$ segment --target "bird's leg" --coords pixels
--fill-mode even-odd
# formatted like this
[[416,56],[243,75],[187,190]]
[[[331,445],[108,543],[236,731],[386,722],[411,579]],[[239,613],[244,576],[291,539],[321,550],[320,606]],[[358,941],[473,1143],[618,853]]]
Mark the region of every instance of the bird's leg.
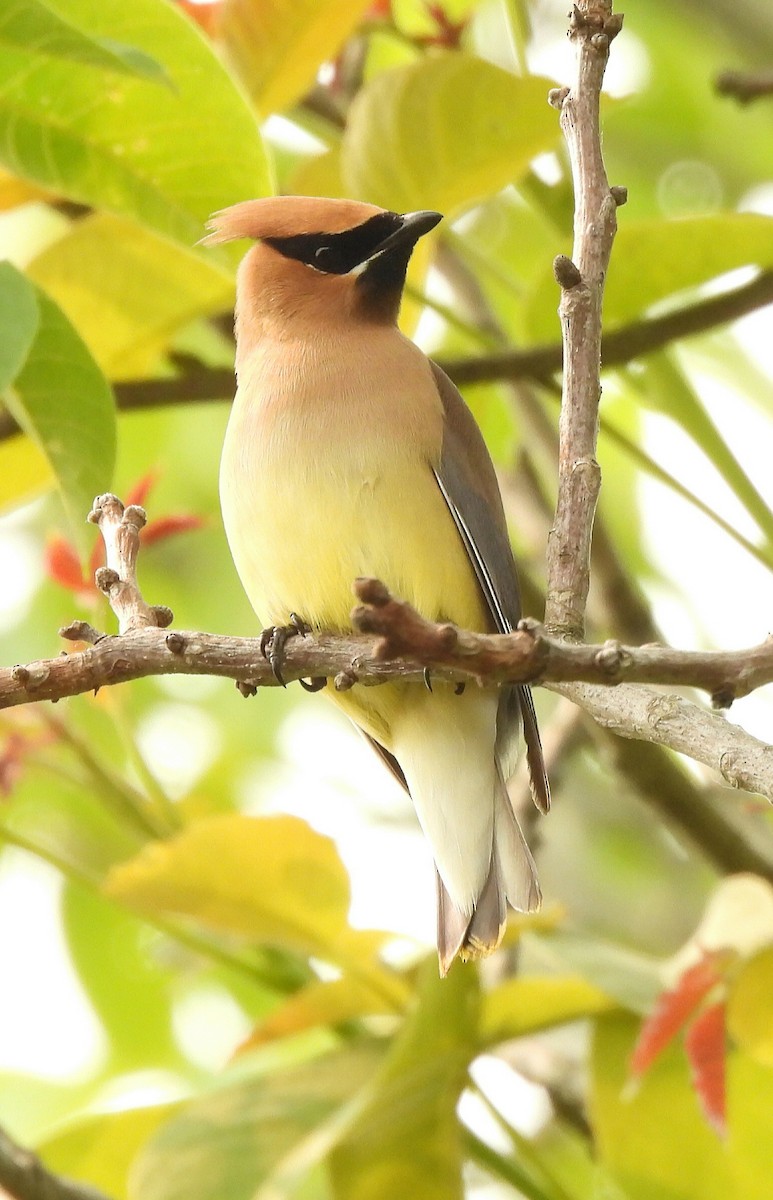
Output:
[[[287,641],[294,636],[307,636],[311,631],[311,627],[297,614],[291,611],[287,626],[271,626],[263,630],[260,636],[260,649],[263,656],[268,661],[275,679],[283,687],[287,686],[281,672],[284,659],[284,649]],[[302,679],[298,681],[306,691],[313,692],[321,690],[326,684],[325,677],[316,677],[307,682]]]

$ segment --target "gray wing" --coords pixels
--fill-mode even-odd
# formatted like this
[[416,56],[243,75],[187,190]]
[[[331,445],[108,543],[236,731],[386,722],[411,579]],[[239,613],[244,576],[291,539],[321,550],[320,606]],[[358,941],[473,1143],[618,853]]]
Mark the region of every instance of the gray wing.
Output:
[[[517,574],[496,474],[480,430],[455,385],[435,363],[432,369],[445,412],[444,437],[440,464],[435,473],[438,484],[468,554],[490,615],[492,631],[507,633],[516,628],[521,612]],[[498,719],[498,753],[502,759],[508,758],[508,746],[522,725],[534,802],[543,813],[549,809],[550,793],[531,689],[525,685],[516,685],[502,690]]]

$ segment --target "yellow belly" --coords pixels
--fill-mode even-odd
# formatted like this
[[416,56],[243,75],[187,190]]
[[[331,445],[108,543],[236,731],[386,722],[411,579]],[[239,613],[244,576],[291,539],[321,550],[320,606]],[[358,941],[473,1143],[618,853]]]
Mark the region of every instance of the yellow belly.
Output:
[[[315,410],[299,403],[258,405],[242,390],[235,403],[225,443],[221,471],[221,499],[226,530],[236,566],[256,614],[263,625],[286,624],[292,611],[318,630],[351,630],[350,612],[356,601],[351,587],[358,576],[376,577],[429,618],[450,620],[464,627],[485,628],[485,614],[472,567],[434,476],[430,456],[440,449],[395,436],[394,412],[375,402],[334,405],[315,395]],[[365,730],[389,748],[395,707],[407,702],[404,684],[371,688],[358,687],[332,697]]]

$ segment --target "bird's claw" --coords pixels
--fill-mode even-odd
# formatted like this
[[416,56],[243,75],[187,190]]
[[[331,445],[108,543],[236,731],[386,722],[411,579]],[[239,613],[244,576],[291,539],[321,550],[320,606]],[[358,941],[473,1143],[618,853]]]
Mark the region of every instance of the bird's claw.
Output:
[[315,693],[323,689],[327,683],[327,677],[313,677],[308,681],[301,678],[297,681],[305,691],[311,693]]
[[[285,656],[284,652],[287,641],[294,636],[307,636],[310,632],[310,625],[292,611],[289,616],[289,623],[285,626],[270,626],[262,631],[260,637],[260,652],[269,664],[275,679],[284,688],[286,684],[282,671]],[[326,680],[313,679],[308,686],[303,680],[299,681],[307,691],[319,691],[324,685]]]

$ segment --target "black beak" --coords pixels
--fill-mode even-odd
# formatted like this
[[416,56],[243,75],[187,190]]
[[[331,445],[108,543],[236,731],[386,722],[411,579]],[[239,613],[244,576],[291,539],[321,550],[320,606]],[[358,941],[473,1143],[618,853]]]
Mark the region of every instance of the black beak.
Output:
[[401,225],[381,243],[376,248],[367,261],[371,261],[375,258],[399,248],[406,248],[411,249],[419,239],[435,227],[444,218],[441,213],[427,210],[414,212],[401,215]]

